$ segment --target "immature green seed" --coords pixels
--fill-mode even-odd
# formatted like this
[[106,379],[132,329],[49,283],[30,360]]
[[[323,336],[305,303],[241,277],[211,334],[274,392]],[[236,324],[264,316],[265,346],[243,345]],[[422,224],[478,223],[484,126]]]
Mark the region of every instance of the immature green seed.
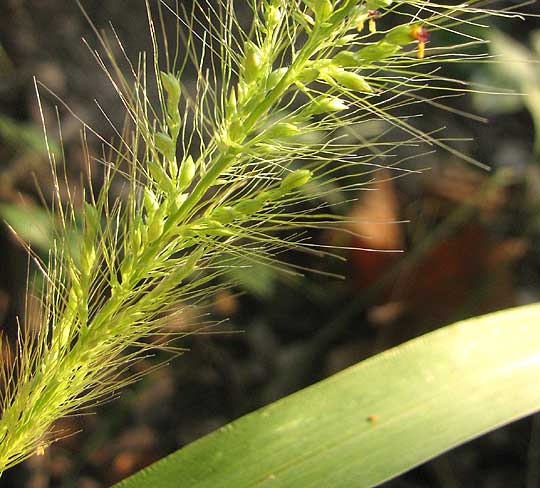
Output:
[[196,266],[198,260],[201,256],[200,257],[200,252],[195,252],[189,256],[182,268],[186,276],[192,273],[194,270]]
[[222,206],[224,207],[219,207],[214,210],[211,215],[212,219],[222,224],[232,223],[233,221],[242,215],[236,210],[230,206]]
[[90,236],[94,236],[98,229],[100,224],[100,217],[96,207],[86,202],[85,202],[84,206],[85,230],[85,238],[89,238]]
[[276,124],[264,133],[264,138],[268,140],[269,139],[275,139],[291,137],[297,135],[301,130],[295,125],[291,123],[279,123]]
[[96,250],[91,242],[85,241],[83,248],[83,252],[81,254],[81,271],[82,275],[86,276],[90,275],[93,267],[96,260]]
[[81,291],[80,285],[78,282],[74,282],[72,281],[68,296],[68,306],[73,312],[76,308],[77,302],[79,301],[82,296]]
[[244,76],[247,83],[251,83],[256,80],[257,80],[261,72],[262,58],[260,49],[254,44],[250,41],[247,41],[245,45],[244,52]]
[[154,161],[150,160],[147,164],[148,171],[153,180],[157,183],[160,188],[164,190],[171,186],[170,179],[163,167],[159,162]]
[[176,179],[176,178],[178,175],[178,167],[177,162],[175,157],[173,160],[169,160],[168,169],[169,169],[169,173],[172,179]]
[[334,46],[339,47],[344,46],[348,46],[357,41],[357,34],[351,34],[349,35],[343,36],[342,38],[337,40],[334,42]]
[[233,87],[230,92],[227,104],[227,114],[230,115],[234,114],[236,111],[237,104],[236,93],[234,87]]
[[298,76],[298,80],[303,83],[310,83],[314,81],[319,77],[320,71],[319,69],[315,68],[306,68],[302,70],[302,71]]
[[[304,25],[306,29],[307,32],[311,32],[313,30],[308,26],[311,26],[315,25],[315,21],[311,16],[304,12],[300,12],[300,14],[301,18],[305,21]],[[307,27],[305,24],[306,22],[308,25]]]
[[290,173],[282,180],[280,184],[280,188],[285,191],[290,191],[295,188],[305,185],[311,179],[313,175],[312,171],[305,169],[299,169]]
[[208,227],[204,230],[206,234],[214,236],[229,237],[233,237],[237,235],[236,231],[233,229],[231,229],[223,227],[216,226],[217,222],[214,222],[214,226],[211,226],[210,222]]
[[334,9],[332,2],[329,0],[320,0],[318,1],[314,2],[318,4],[318,8],[317,6],[319,16],[324,20],[328,18],[332,13]]
[[365,47],[358,51],[357,56],[367,61],[373,62],[374,61],[379,61],[389,57],[395,54],[400,50],[400,46],[396,44],[387,42],[383,40],[375,44]]
[[259,200],[268,201],[273,201],[278,199],[284,196],[284,194],[288,192],[286,191],[281,188],[275,188],[261,193],[258,197]]
[[177,106],[173,114],[168,116],[167,117],[167,126],[172,139],[175,141],[177,140],[180,131],[181,121],[180,114]]
[[264,206],[264,202],[257,199],[250,199],[241,202],[235,205],[234,209],[241,214],[249,216],[260,210]]
[[182,205],[187,199],[189,195],[188,193],[177,193],[174,199],[174,202],[175,208],[180,208]]
[[316,16],[317,20],[323,21],[327,19],[332,13],[334,8],[332,2],[329,0],[304,0],[304,4],[305,3],[312,9]]
[[288,68],[287,67],[283,67],[275,70],[271,72],[267,79],[266,85],[266,89],[269,91],[273,89],[286,74],[288,70]]
[[189,154],[184,160],[181,165],[179,178],[178,182],[180,190],[187,188],[191,183],[195,175],[196,167],[193,158]]
[[386,42],[402,46],[411,43],[414,39],[411,33],[411,26],[406,24],[407,25],[401,25],[394,28],[387,33],[384,39]]
[[363,59],[359,57],[356,53],[349,51],[342,51],[337,53],[332,60],[332,64],[339,67],[360,67],[363,63]]
[[172,138],[166,134],[162,133],[156,133],[154,138],[155,142],[156,149],[168,160],[172,160],[175,156],[176,150],[175,144]]
[[244,132],[244,128],[241,122],[235,118],[230,123],[228,129],[228,139],[235,140],[239,138]]
[[173,75],[169,73],[161,72],[161,80],[164,88],[167,93],[169,101],[171,106],[176,106],[177,108],[180,99],[181,91],[181,86],[179,80]]
[[122,279],[122,283],[124,286],[129,279],[133,272],[133,267],[134,259],[133,255],[126,255],[123,260],[120,266],[120,271]]
[[156,215],[152,220],[149,226],[147,235],[149,242],[151,242],[157,239],[162,235],[164,228],[164,218],[160,215]]
[[240,79],[238,82],[237,87],[238,103],[242,102],[244,100],[248,93],[248,86],[246,82],[244,80]]
[[269,28],[272,28],[276,26],[281,22],[282,16],[282,11],[277,7],[273,5],[268,8],[266,17],[267,19],[267,24]]
[[257,144],[257,149],[260,155],[261,154],[269,154],[274,153],[276,152],[278,147],[274,144],[270,144],[262,142]]
[[140,228],[141,227],[136,227],[132,234],[132,251],[136,254],[138,254],[142,244],[142,234]]
[[163,86],[167,94],[167,115],[166,119],[169,132],[175,142],[179,134],[181,122],[181,119],[179,109],[179,104],[181,92],[181,86],[179,81],[173,74],[161,72],[161,78]]
[[155,195],[149,187],[145,187],[144,192],[143,204],[146,211],[148,215],[153,215],[157,211],[159,207],[159,203]]
[[343,86],[343,87],[362,92],[373,92],[372,88],[367,82],[364,77],[355,73],[346,71],[341,69],[336,69],[331,71],[331,75],[337,83]]
[[310,108],[311,113],[316,114],[337,112],[348,109],[348,107],[342,99],[335,97],[321,97],[314,100]]
[[183,265],[179,266],[173,273],[172,279],[178,283],[180,283],[183,279],[192,274],[196,267],[197,262],[200,257],[200,253],[195,253],[190,255]]
[[264,203],[263,204],[270,200],[272,200],[272,193],[270,193],[274,190],[270,190],[268,191],[263,191],[257,195],[257,200],[258,200]]
[[70,301],[72,300],[76,302],[77,301],[81,300],[83,297],[83,290],[81,286],[80,281],[78,277],[72,273],[71,272],[70,278],[71,282],[71,286],[69,294]]

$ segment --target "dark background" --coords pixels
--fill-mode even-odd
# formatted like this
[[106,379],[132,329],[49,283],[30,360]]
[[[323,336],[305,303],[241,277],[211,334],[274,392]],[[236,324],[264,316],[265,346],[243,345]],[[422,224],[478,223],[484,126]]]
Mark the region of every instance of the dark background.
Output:
[[[93,415],[59,420],[58,428],[79,433],[59,441],[44,453],[5,473],[0,486],[97,488],[107,486],[237,417],[396,344],[462,318],[539,299],[538,271],[540,267],[538,202],[540,174],[533,150],[534,131],[529,111],[520,103],[501,113],[485,112],[488,123],[473,121],[450,112],[428,107],[419,125],[427,130],[445,126],[450,137],[465,139],[454,143],[460,150],[493,167],[491,172],[479,170],[444,152],[411,161],[408,169],[429,169],[389,183],[382,172],[374,184],[380,191],[368,192],[346,211],[363,221],[407,220],[411,223],[388,226],[359,225],[355,231],[370,238],[351,242],[343,233],[317,232],[312,235],[318,242],[379,248],[403,247],[404,255],[346,252],[347,263],[290,254],[284,258],[346,277],[341,281],[309,273],[303,278],[287,279],[263,268],[235,277],[242,284],[230,292],[220,293],[209,306],[217,321],[229,316],[219,334],[193,336],[185,344],[191,351],[122,392],[120,398],[96,408]],[[95,98],[118,125],[123,114],[118,99],[81,38],[97,47],[93,31],[75,3],[61,0],[0,0],[0,214],[41,252],[46,252],[48,231],[35,181],[48,202],[52,191],[49,166],[41,143],[40,120],[32,78],[36,76],[79,116],[106,138],[114,134],[93,102]],[[389,487],[540,487],[540,421],[525,419],[457,449],[385,485]],[[4,331],[13,338],[17,317],[25,311],[27,255],[4,224],[0,230],[0,322]],[[111,20],[131,56],[150,47],[144,1],[87,1],[83,3],[94,24],[103,29]],[[83,168],[79,124],[61,107],[60,113],[69,185],[78,186]],[[525,46],[529,46],[529,34],[540,26],[536,18],[493,22],[493,28],[503,31]],[[469,79],[492,76],[484,65],[456,65],[448,75]],[[48,126],[55,128],[54,98],[44,94],[45,116]],[[476,111],[473,97],[465,95],[448,103],[461,110]],[[511,177],[498,184],[494,177],[500,169],[511,171]],[[151,367],[159,358],[144,360],[137,368]],[[538,15],[540,9],[537,3],[527,8]],[[98,166],[93,174],[99,186]]]

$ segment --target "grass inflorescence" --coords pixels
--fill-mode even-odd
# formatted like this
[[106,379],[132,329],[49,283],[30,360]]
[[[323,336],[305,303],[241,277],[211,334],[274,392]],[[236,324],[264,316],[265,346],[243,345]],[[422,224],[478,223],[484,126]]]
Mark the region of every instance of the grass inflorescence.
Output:
[[[481,9],[483,2],[449,5],[423,0],[252,0],[253,23],[247,30],[236,17],[233,0],[223,0],[198,6],[188,15],[162,1],[159,13],[177,16],[178,47],[163,55],[149,5],[150,32],[154,48],[151,59],[142,54],[125,75],[106,37],[99,35],[106,55],[94,54],[112,80],[126,110],[126,126],[118,133],[120,141],[104,160],[105,180],[97,195],[89,188],[83,208],[62,204],[59,193],[53,210],[63,225],[51,251],[49,262],[41,265],[45,277],[42,295],[41,327],[37,333],[20,333],[14,361],[4,365],[0,428],[0,473],[46,446],[62,433],[54,433],[54,420],[105,399],[134,378],[124,373],[135,359],[156,346],[145,338],[159,333],[171,313],[182,314],[183,305],[205,297],[217,287],[216,278],[235,265],[261,262],[288,269],[276,261],[275,254],[291,246],[311,252],[317,245],[298,237],[276,234],[275,230],[341,224],[345,220],[332,212],[324,197],[336,188],[343,193],[357,190],[366,180],[359,177],[386,165],[400,169],[400,162],[392,159],[395,146],[427,144],[456,152],[443,140],[419,130],[399,111],[431,97],[440,107],[443,97],[472,89],[464,84],[447,79],[436,71],[440,63],[481,60],[483,55],[463,55],[463,49],[484,42],[461,31],[490,14],[515,15],[510,12]],[[359,134],[359,127],[374,120],[384,121],[388,130],[367,140]],[[197,75],[195,93],[183,84],[183,70],[195,66]],[[452,33],[461,43],[450,46],[437,44],[437,32]],[[111,186],[121,180],[126,188],[121,199],[111,201]],[[75,247],[69,244],[71,227],[82,224],[82,237]],[[391,143],[389,133],[402,134]],[[51,168],[57,166],[51,153]]]

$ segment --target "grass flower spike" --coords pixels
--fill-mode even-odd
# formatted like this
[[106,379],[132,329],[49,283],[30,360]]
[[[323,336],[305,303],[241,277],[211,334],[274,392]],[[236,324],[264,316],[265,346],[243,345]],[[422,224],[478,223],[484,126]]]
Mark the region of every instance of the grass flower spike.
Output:
[[[106,37],[99,37],[107,56],[95,58],[111,78],[126,109],[126,126],[118,131],[119,141],[103,159],[106,179],[98,193],[88,186],[84,205],[62,205],[59,192],[53,210],[63,221],[47,263],[41,263],[45,278],[42,292],[41,327],[37,332],[21,331],[12,362],[3,362],[0,432],[0,472],[36,453],[42,453],[48,444],[65,433],[54,431],[54,421],[114,395],[119,388],[135,378],[126,374],[131,362],[156,348],[156,342],[147,339],[161,335],[171,314],[182,314],[189,305],[204,299],[223,284],[219,279],[230,267],[260,262],[294,273],[295,266],[280,264],[274,256],[290,246],[309,252],[325,250],[298,234],[298,227],[338,226],[346,221],[331,208],[327,194],[337,191],[343,202],[366,181],[365,175],[384,165],[404,171],[395,157],[396,146],[425,144],[457,152],[432,134],[425,134],[399,113],[406,106],[416,106],[426,85],[440,92],[455,90],[457,86],[432,67],[446,61],[456,62],[460,46],[436,46],[432,57],[425,54],[428,32],[447,31],[458,37],[469,21],[478,23],[482,17],[496,12],[482,10],[475,1],[457,6],[422,0],[252,0],[253,24],[247,31],[237,19],[232,0],[222,0],[217,7],[204,3],[195,5],[193,15],[185,17],[164,2],[148,6],[150,32],[154,50],[152,58],[142,54],[125,75]],[[180,47],[163,55],[151,13],[156,7],[177,17]],[[386,124],[385,132],[367,139],[361,135],[361,126],[376,119]],[[197,76],[195,92],[183,84],[183,72],[195,66]],[[82,226],[82,239],[72,246],[70,228]],[[482,41],[463,33],[463,42],[469,46]],[[116,198],[112,189],[122,184],[122,197]],[[161,339],[161,348],[173,347],[168,339]],[[483,56],[470,54],[467,62]]]

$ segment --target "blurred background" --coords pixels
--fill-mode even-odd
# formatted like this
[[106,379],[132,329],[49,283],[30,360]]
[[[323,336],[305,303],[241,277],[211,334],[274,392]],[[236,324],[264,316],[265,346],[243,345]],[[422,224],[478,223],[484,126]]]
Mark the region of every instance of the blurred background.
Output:
[[[518,62],[450,64],[444,67],[446,75],[527,95],[501,96],[468,93],[445,101],[451,111],[427,104],[417,126],[427,131],[444,126],[453,147],[492,167],[490,171],[479,169],[444,151],[413,158],[420,148],[404,147],[398,158],[411,158],[403,167],[418,173],[405,175],[383,169],[373,174],[368,187],[378,190],[359,192],[354,202],[339,203],[355,223],[349,230],[366,238],[351,237],[351,233],[324,230],[310,235],[319,243],[380,249],[404,249],[404,254],[340,251],[345,261],[290,253],[283,259],[345,278],[341,280],[313,272],[301,277],[284,276],[266,267],[234,271],[235,288],[218,294],[208,306],[214,320],[226,321],[211,334],[192,336],[183,343],[190,351],[123,391],[115,401],[96,407],[91,415],[61,419],[57,429],[80,433],[69,436],[3,475],[0,487],[49,488],[53,487],[104,488],[231,420],[397,344],[460,319],[540,299],[540,64],[519,61],[540,59],[540,20],[531,17],[526,20],[489,20],[490,29],[480,29],[474,34],[491,37],[490,52]],[[82,38],[97,47],[94,32],[75,2],[59,0],[0,0],[0,290],[0,328],[9,338],[15,338],[17,317],[24,315],[24,304],[33,299],[26,292],[28,257],[9,227],[42,256],[47,256],[54,225],[43,206],[51,202],[52,184],[33,79],[34,75],[59,98],[43,92],[44,117],[51,135],[51,149],[59,158],[63,150],[67,163],[66,193],[80,189],[81,174],[86,172],[79,124],[62,102],[107,140],[115,134],[93,100],[105,107],[113,123],[121,125],[123,112],[117,97]],[[467,444],[385,485],[389,487],[540,487],[540,419],[528,418]],[[131,56],[150,47],[144,2],[85,0],[84,6],[97,28],[107,28],[110,20]],[[136,365],[139,372],[165,359],[159,354]],[[365,136],[385,130],[380,123],[362,127]],[[98,187],[101,171],[97,162],[91,177]],[[99,142],[89,138],[92,152],[100,154]],[[540,15],[537,1],[526,10]],[[435,34],[431,43],[445,42]]]

